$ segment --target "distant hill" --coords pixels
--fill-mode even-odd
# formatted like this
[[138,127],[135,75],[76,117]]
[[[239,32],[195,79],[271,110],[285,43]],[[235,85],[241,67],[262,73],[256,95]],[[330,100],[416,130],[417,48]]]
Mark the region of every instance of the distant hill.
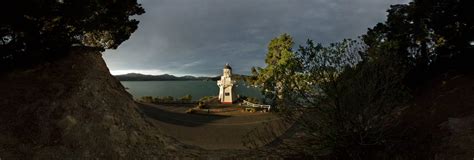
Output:
[[[182,76],[180,77],[168,74],[158,75],[148,75],[137,73],[127,73],[129,74],[119,75],[115,75],[116,78],[121,81],[189,81],[193,80],[212,81],[216,81],[220,79],[220,76],[210,77],[204,77],[186,76]],[[248,77],[246,75],[242,75],[234,74],[233,77],[236,80],[241,80],[243,76],[244,77]]]
[[215,76],[217,77],[204,77],[186,76],[182,76],[180,77],[172,75],[167,74],[159,75],[148,75],[136,73],[127,73],[129,74],[119,75],[115,75],[116,78],[121,81],[186,81],[195,80],[212,81],[216,81],[221,77]]

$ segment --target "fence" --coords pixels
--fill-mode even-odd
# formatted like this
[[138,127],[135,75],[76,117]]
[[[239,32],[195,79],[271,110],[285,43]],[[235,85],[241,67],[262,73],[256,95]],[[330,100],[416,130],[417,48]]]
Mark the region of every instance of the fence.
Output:
[[255,108],[263,108],[268,110],[269,112],[271,108],[271,107],[272,106],[268,105],[255,104],[245,100],[242,101],[244,102],[240,104],[243,105]]

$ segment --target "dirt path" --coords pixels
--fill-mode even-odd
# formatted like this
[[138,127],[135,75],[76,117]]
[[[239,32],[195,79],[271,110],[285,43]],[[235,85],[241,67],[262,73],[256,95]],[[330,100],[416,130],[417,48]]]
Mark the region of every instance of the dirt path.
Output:
[[203,115],[187,114],[183,112],[189,107],[164,106],[149,104],[141,104],[141,109],[150,120],[165,134],[173,137],[186,144],[198,146],[207,149],[246,149],[242,141],[247,140],[246,135],[250,133],[254,133],[258,132],[262,136],[270,137],[270,133],[266,132],[269,126],[280,129],[274,129],[279,136],[286,128],[282,127],[282,122],[280,118],[270,113],[244,114],[236,116],[222,115]]

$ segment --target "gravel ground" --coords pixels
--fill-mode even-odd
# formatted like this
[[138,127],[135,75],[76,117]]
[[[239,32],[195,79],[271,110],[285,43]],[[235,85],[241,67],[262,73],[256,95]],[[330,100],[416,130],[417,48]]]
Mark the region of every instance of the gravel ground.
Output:
[[[281,126],[283,125],[281,119],[275,115],[270,113],[256,113],[252,114],[246,113],[239,114],[233,113],[229,115],[206,115],[186,114],[184,111],[190,107],[167,106],[148,104],[140,104],[141,109],[149,120],[166,135],[176,138],[179,141],[185,144],[196,146],[206,149],[246,149],[243,142],[249,140],[247,135],[251,135],[252,139],[258,136],[254,133],[260,133],[257,135],[272,138],[271,133],[267,130],[271,125],[277,136],[281,134],[287,129]],[[263,142],[256,142],[260,145],[264,145]]]

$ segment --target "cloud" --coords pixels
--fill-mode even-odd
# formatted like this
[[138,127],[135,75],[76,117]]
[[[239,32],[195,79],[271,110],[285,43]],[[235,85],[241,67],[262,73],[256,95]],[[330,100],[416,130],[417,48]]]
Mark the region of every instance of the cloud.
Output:
[[385,20],[386,12],[390,4],[406,3],[406,0],[301,0],[295,1],[285,0],[153,0],[142,0],[141,2],[146,11],[145,14],[137,17],[140,21],[138,30],[116,50],[109,50],[104,53],[104,57],[110,69],[115,72],[119,70],[155,70],[173,74],[214,75],[220,74],[222,68],[225,63],[231,63],[235,73],[248,74],[252,66],[264,66],[264,61],[267,45],[270,40],[282,33],[290,33],[295,39],[297,44],[301,44],[307,39],[311,39],[317,42],[328,43],[338,41],[344,38],[354,38],[366,32],[367,28]]

